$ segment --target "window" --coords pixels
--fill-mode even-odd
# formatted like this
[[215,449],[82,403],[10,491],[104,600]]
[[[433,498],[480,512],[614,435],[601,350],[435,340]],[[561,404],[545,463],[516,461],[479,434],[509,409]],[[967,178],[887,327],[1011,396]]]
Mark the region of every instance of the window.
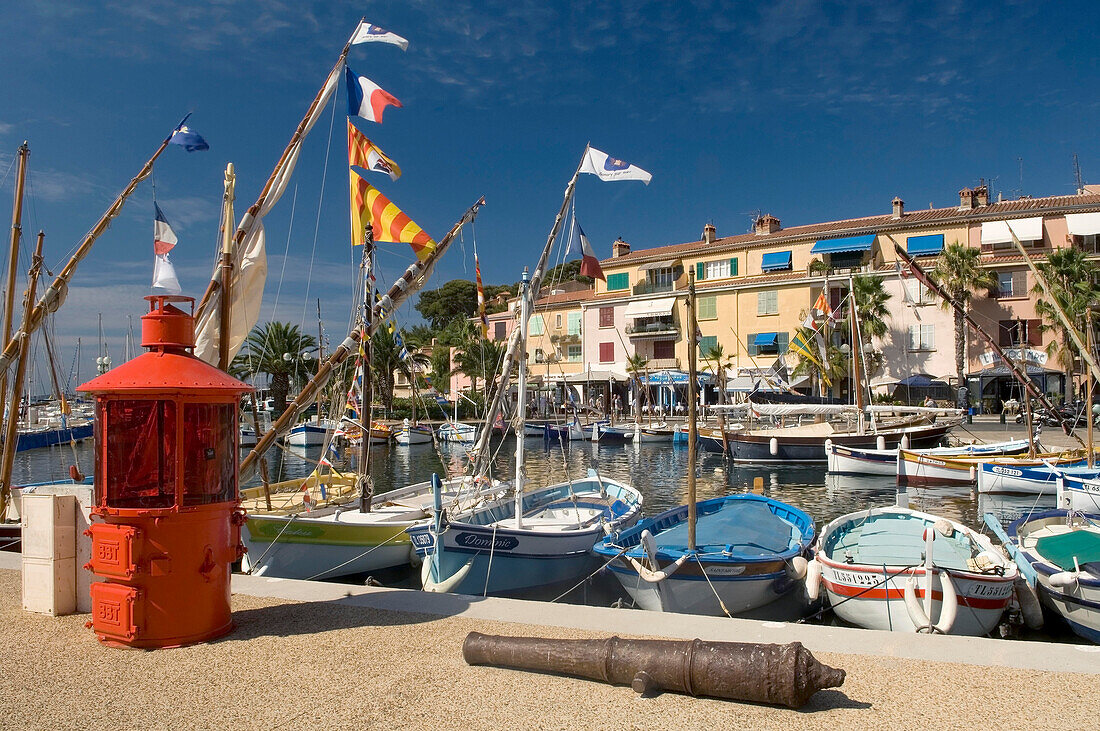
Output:
[[675,357],[675,340],[658,340],[653,342],[653,359],[671,359]]
[[702,320],[710,320],[717,319],[716,296],[710,296],[706,297],[700,297],[697,301],[697,319]]
[[909,328],[909,351],[931,350],[935,350],[934,325],[914,325]]
[[936,302],[936,295],[926,286],[913,277],[903,280],[907,298],[909,303],[914,304],[930,304]]
[[855,252],[839,252],[829,254],[829,258],[830,266],[835,269],[858,269],[862,267],[863,263],[864,252],[857,251]]
[[1075,245],[1090,254],[1095,254],[1100,253],[1100,234],[1095,234],[1077,235],[1073,236]]
[[569,312],[568,317],[567,334],[572,335],[579,335],[581,331],[581,312]]
[[776,290],[758,292],[758,315],[767,315],[778,314],[777,294]]
[[580,345],[569,345],[567,351],[567,358],[568,362],[578,362],[582,360],[582,349]]
[[[95,480],[102,489],[105,505],[112,508],[169,508],[175,504],[177,451],[176,446],[176,404],[171,401],[143,400],[113,400],[97,404],[96,428],[102,437],[105,426],[111,430],[111,439],[97,442]],[[234,431],[224,436],[232,446]]]
[[998,298],[1017,297],[1022,297],[1027,295],[1027,273],[1023,270],[1018,271],[1004,272],[997,272],[997,282],[998,282],[996,295]]
[[607,275],[606,284],[608,291],[624,290],[629,288],[629,274],[625,272],[624,272]]
[[542,315],[534,315],[529,321],[529,326],[528,335],[533,336],[544,335],[544,321]]
[[602,363],[607,363],[614,362],[615,358],[615,346],[614,342],[605,342],[599,344],[599,361]]
[[599,327],[603,328],[606,327],[614,327],[614,307],[599,307]]
[[534,352],[534,361],[540,363],[545,362],[545,354],[543,348],[536,348]]
[[730,276],[730,260],[707,261],[704,266],[704,279],[727,278]]
[[235,406],[231,404],[185,404],[183,408],[183,452],[185,456],[183,482],[183,505],[188,506],[224,502],[233,499],[237,465],[237,453],[235,436],[238,431]]
[[1027,320],[1020,319],[1018,320],[1005,320],[999,321],[999,337],[998,344],[1003,347],[1010,347],[1026,345],[1038,346],[1042,344],[1041,320],[1037,319]]
[[703,336],[699,342],[699,357],[706,358],[708,353],[717,346],[717,336]]
[[775,355],[786,352],[789,342],[789,333],[783,332],[777,333],[750,333],[747,340],[747,351],[750,356],[761,355]]
[[494,340],[501,340],[505,339],[506,335],[506,322],[498,322],[494,324]]
[[556,316],[555,326],[559,331],[562,327],[562,316],[559,312]]
[[656,287],[663,287],[672,288],[674,281],[673,271],[671,267],[664,267],[666,268],[654,269],[649,271],[651,283]]

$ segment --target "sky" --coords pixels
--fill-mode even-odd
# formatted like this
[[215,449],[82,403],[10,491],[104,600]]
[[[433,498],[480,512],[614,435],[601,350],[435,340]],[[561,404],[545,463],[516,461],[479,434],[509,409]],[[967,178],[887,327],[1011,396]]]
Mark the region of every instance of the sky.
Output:
[[[953,205],[959,189],[984,180],[1007,198],[1073,193],[1075,152],[1085,182],[1100,182],[1100,68],[1094,38],[1100,27],[1100,3],[828,2],[558,2],[547,0],[173,2],[166,0],[9,0],[0,34],[0,209],[13,199],[15,151],[25,138],[31,146],[20,271],[25,273],[36,232],[46,231],[46,266],[55,272],[184,113],[211,147],[203,153],[170,148],[80,266],[56,324],[64,380],[72,376],[75,340],[82,338],[81,381],[93,375],[100,313],[112,360],[122,363],[128,314],[137,332],[152,274],[153,193],[181,241],[172,254],[185,294],[201,297],[214,265],[224,165],[236,165],[238,217],[255,198],[360,17],[408,38],[408,52],[380,43],[353,46],[348,63],[401,100],[404,107],[386,109],[383,124],[358,124],[405,172],[397,182],[379,175],[370,181],[437,240],[480,195],[487,206],[442,261],[430,286],[472,275],[475,243],[486,283],[513,282],[536,261],[586,143],[653,173],[651,185],[580,176],[575,211],[599,257],[609,257],[611,242],[620,236],[637,249],[695,240],[709,221],[721,236],[746,232],[757,213],[772,213],[786,226],[885,213],[896,194],[911,208]],[[348,325],[357,256],[348,243],[345,97],[342,87],[306,141],[291,187],[267,220],[269,275],[261,318],[291,321],[314,333],[319,297],[328,338],[339,343]],[[379,282],[390,283],[413,258],[407,246],[388,244],[379,252]],[[402,325],[420,321],[409,305],[397,314]]]

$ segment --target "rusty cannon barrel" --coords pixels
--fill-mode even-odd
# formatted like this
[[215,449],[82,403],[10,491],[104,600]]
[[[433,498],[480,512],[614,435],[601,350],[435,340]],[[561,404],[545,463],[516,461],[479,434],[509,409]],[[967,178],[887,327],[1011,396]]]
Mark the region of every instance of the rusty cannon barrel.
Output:
[[463,657],[469,665],[488,665],[554,673],[631,686],[638,693],[670,691],[699,696],[800,707],[818,690],[841,686],[846,671],[821,664],[798,642],[783,645],[752,643],[714,642],[699,640],[630,640],[614,636],[601,640],[567,640],[543,638],[499,636],[470,632],[463,645]]

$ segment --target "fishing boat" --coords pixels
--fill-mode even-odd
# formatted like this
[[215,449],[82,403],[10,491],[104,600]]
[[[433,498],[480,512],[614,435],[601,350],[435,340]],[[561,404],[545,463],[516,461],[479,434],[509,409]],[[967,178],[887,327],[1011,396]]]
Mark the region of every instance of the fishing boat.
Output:
[[989,634],[997,625],[1012,596],[1018,569],[984,536],[954,521],[902,507],[885,507],[851,513],[831,521],[822,530],[806,575],[807,594],[812,601],[819,596],[822,586],[835,615],[846,621],[868,629],[977,636]]
[[983,462],[978,465],[977,480],[978,492],[984,494],[1011,494],[1056,495],[1059,477],[1065,476],[1080,481],[1100,477],[1100,472],[1095,465],[1090,466],[1084,458],[1056,464],[1052,463],[1009,464],[990,462]]
[[[898,450],[878,449],[864,449],[839,445],[827,440],[825,447],[829,472],[845,474],[877,474],[895,476],[897,472],[897,462]],[[937,447],[918,451],[924,454],[943,456],[996,456],[1022,454],[1030,448],[1027,440],[1011,440],[997,443],[964,445],[957,447]]]
[[574,415],[572,420],[567,423],[559,423],[547,422],[545,429],[546,438],[555,441],[569,442],[570,441],[585,441],[591,439],[591,430],[586,434],[584,426],[580,422],[578,417]]
[[1033,456],[1002,456],[998,457],[930,454],[915,450],[899,449],[897,461],[897,484],[902,485],[976,485],[979,469],[983,463],[1016,469],[1024,467],[1043,467],[1045,463],[1066,467],[1085,464],[1080,456],[1067,456],[1063,453],[1040,453]]
[[642,425],[638,425],[635,430],[633,440],[636,444],[647,443],[672,443],[675,434],[674,429],[663,422]]
[[447,443],[473,445],[477,438],[477,428],[471,424],[454,421],[448,421],[440,426],[437,430],[437,437],[442,441]]
[[[773,499],[752,494],[733,495],[695,502],[696,436],[695,353],[693,348],[689,359],[688,398],[688,503],[664,512],[616,535],[608,535],[593,548],[638,605],[647,610],[714,615],[729,615],[745,612],[768,604],[793,589],[802,577],[815,532],[813,520],[802,511]],[[694,271],[688,270],[688,332],[695,328],[695,294]]]
[[1086,477],[1067,471],[1059,473],[1059,480],[1056,484],[1057,503],[1060,508],[1091,514],[1100,515],[1100,477],[1094,476]]
[[48,418],[31,423],[24,421],[18,422],[17,433],[16,452],[20,452],[75,442],[80,442],[93,436],[94,424],[91,419],[72,419],[74,420]]
[[[241,533],[247,549],[244,570],[254,574],[293,579],[331,579],[406,565],[414,558],[406,528],[429,518],[433,498],[430,482],[418,483],[393,490],[371,498],[366,510],[361,509],[357,474],[342,474],[330,469],[323,472],[319,470],[304,478],[241,490],[242,504],[249,515]],[[470,479],[458,478],[443,483],[443,499],[448,505],[463,499],[475,500],[498,489],[499,483],[479,484]]]
[[1041,602],[1063,617],[1075,634],[1100,645],[1100,515],[1086,515],[1064,510],[1052,510],[1025,517],[1009,525],[1008,534],[1021,556],[1034,570]]
[[697,504],[696,543],[694,550],[688,544],[688,505],[681,505],[644,520],[618,535],[604,538],[592,550],[607,562],[608,567],[637,605],[647,610],[720,616],[741,613],[769,604],[794,588],[806,565],[795,559],[807,560],[815,532],[813,520],[803,511],[773,499],[748,493],[709,499]]
[[433,437],[433,432],[430,426],[426,425],[411,424],[409,420],[405,419],[402,426],[395,432],[394,437],[395,442],[399,445],[405,446],[423,444],[431,444]]
[[323,446],[340,425],[338,421],[327,419],[318,419],[300,423],[291,428],[285,439],[285,443],[294,446]]

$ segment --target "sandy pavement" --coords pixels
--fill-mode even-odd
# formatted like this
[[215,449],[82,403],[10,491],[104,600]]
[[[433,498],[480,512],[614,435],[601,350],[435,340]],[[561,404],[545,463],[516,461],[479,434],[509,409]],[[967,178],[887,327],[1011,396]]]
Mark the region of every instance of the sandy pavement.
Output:
[[18,572],[0,569],[0,649],[4,665],[0,683],[0,727],[38,729],[218,728],[235,729],[306,728],[558,729],[905,728],[1026,728],[1095,728],[1100,677],[820,653],[819,660],[848,670],[843,688],[820,692],[800,711],[668,694],[639,698],[630,689],[576,679],[464,665],[460,647],[468,631],[567,637],[600,636],[573,630],[386,611],[327,602],[299,603],[237,595],[233,598],[237,631],[220,642],[157,652],[102,647],[84,626],[87,615],[54,618],[22,612]]

